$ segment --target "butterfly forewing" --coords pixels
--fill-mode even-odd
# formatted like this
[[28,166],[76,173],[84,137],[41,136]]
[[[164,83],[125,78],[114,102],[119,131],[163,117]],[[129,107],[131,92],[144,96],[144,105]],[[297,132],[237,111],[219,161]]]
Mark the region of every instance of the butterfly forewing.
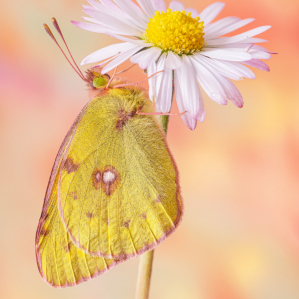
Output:
[[162,133],[153,116],[131,114],[127,117],[121,117],[122,113],[133,107],[128,96],[124,99],[122,93],[129,93],[120,89],[118,93],[114,92],[113,96],[108,93],[104,97],[94,99],[79,124],[68,151],[64,158],[59,181],[59,206],[61,217],[74,244],[89,254],[103,256],[108,258],[121,259],[129,258],[152,248],[168,236],[176,227],[181,219],[182,207],[178,182],[178,174],[173,160],[168,150]]

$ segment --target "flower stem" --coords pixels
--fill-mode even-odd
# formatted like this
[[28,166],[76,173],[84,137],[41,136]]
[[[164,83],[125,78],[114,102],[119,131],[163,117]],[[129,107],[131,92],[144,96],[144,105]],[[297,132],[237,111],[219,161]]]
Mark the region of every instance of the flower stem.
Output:
[[[154,253],[154,249],[141,255],[139,265],[136,294],[135,299],[148,299],[149,297],[149,292],[150,284],[152,269]],[[169,116],[167,115],[159,115],[164,132],[167,133],[168,124],[169,120]],[[172,97],[172,101],[173,101],[174,93],[174,85],[173,83]]]
[[163,129],[166,135],[167,132],[167,129],[169,120],[169,116],[167,115],[164,115],[160,116],[160,117]]
[[136,295],[135,299],[148,299],[149,295],[150,282],[152,269],[154,250],[152,250],[145,253],[140,257],[140,261],[139,268],[137,284]]

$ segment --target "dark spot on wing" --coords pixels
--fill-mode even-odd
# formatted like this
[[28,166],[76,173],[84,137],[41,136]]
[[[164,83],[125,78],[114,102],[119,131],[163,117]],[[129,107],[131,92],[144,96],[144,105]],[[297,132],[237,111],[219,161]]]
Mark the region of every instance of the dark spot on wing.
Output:
[[87,215],[86,216],[91,219],[94,217],[93,213],[89,212],[85,214]]
[[102,181],[102,174],[101,170],[97,169],[95,169],[92,175],[93,179],[93,184],[96,190],[100,189]]
[[104,191],[107,196],[110,196],[117,188],[120,181],[120,176],[118,172],[115,167],[108,165],[101,169],[96,168],[93,173],[92,175],[93,179],[93,184],[96,190],[99,190],[100,188]]
[[116,125],[116,129],[120,132],[124,125],[125,126],[128,120],[133,118],[137,111],[140,111],[142,108],[142,106],[137,109],[139,110],[124,111],[126,110],[122,109],[119,111]]
[[123,226],[127,228],[128,229],[129,228],[129,224],[131,221],[132,220],[128,220],[124,222]]
[[40,235],[45,236],[47,236],[49,232],[49,230],[44,228],[42,228],[40,232]]
[[71,241],[69,242],[68,243],[68,244],[64,246],[63,247],[66,253],[68,253],[70,251],[71,247],[73,244]]
[[77,200],[78,196],[77,197],[77,192],[75,191],[73,192],[71,192],[69,193],[71,197],[75,200]]
[[141,214],[141,217],[145,219],[147,218],[147,216],[145,212]]
[[158,195],[155,201],[156,203],[160,203],[161,201],[161,197]]
[[68,174],[69,174],[76,171],[78,169],[79,165],[75,164],[72,159],[73,158],[68,157],[65,162],[64,165],[64,170],[65,168]]

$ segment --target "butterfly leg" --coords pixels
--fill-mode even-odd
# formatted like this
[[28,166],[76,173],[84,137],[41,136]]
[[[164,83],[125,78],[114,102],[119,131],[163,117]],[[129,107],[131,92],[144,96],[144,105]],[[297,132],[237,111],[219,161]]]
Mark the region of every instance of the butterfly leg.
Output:
[[145,81],[146,81],[150,78],[154,76],[159,73],[164,72],[163,70],[158,72],[157,72],[145,79],[139,82],[135,83],[131,83],[123,84],[115,85],[114,88],[117,88],[127,86],[132,86],[136,85],[136,86],[140,84]]
[[118,66],[117,65],[112,76],[106,86],[106,89],[108,89],[110,84],[114,78],[115,77]]

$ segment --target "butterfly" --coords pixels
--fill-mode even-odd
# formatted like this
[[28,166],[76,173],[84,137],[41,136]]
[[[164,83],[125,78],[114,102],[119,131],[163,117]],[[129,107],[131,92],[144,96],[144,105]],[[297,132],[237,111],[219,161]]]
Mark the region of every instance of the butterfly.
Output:
[[[87,75],[84,79],[93,96],[79,114],[66,135],[58,152],[50,177],[36,234],[35,246],[38,269],[44,281],[57,288],[72,286],[91,279],[107,271],[118,264],[152,249],[174,232],[182,219],[183,205],[180,190],[178,170],[165,140],[165,135],[159,120],[155,115],[152,104],[144,90],[121,79],[101,74],[101,69],[95,68],[87,71]],[[59,28],[55,19],[54,26]]]

